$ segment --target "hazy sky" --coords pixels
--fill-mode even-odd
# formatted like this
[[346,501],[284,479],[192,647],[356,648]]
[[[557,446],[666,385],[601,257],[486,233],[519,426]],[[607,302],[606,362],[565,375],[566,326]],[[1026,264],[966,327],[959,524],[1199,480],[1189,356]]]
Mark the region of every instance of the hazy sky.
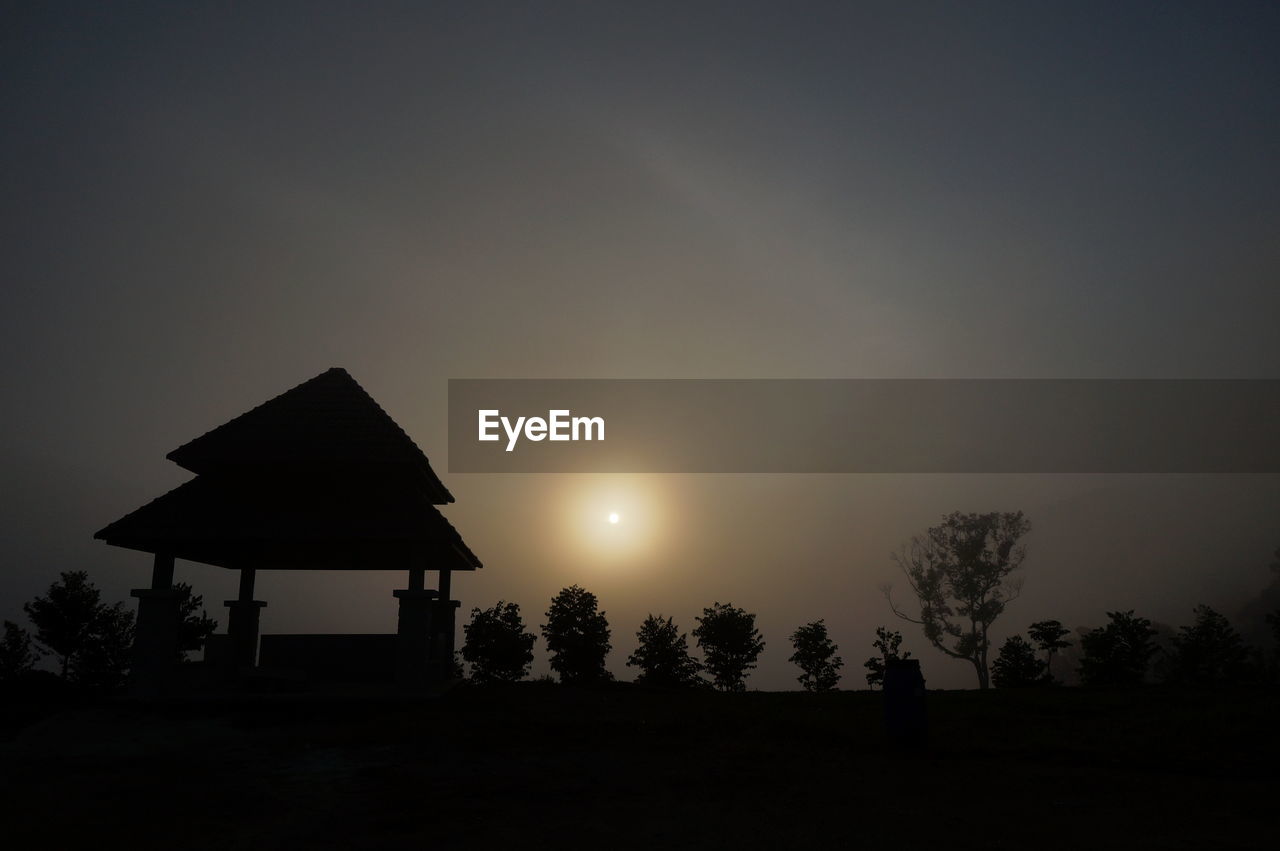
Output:
[[[487,566],[453,584],[465,608],[514,598],[536,624],[554,591],[575,581],[596,592],[615,627],[612,667],[618,674],[647,611],[671,613],[688,630],[701,606],[729,600],[757,611],[769,648],[752,685],[776,689],[793,683],[785,637],[799,622],[826,617],[858,684],[875,626],[890,619],[877,587],[893,577],[887,553],[950,510],[1024,509],[1032,519],[1025,593],[1005,617],[1000,636],[1046,616],[1086,625],[1118,606],[1178,624],[1198,601],[1233,609],[1267,583],[1266,562],[1280,540],[1280,483],[1275,476],[825,476],[587,477],[448,475],[444,381],[457,377],[1280,377],[1280,50],[1280,8],[1264,3],[503,4],[306,4],[25,4],[0,26],[0,202],[5,233],[0,318],[3,478],[0,616],[11,618],[62,569],[86,569],[114,600],[146,581],[149,558],[90,540],[96,529],[189,477],[163,457],[179,444],[331,366],[345,366],[421,445],[459,501],[446,512]],[[263,631],[391,631],[398,575],[265,575]],[[931,685],[968,685],[972,672],[933,653],[907,628]],[[184,562],[177,572],[215,604],[233,594],[232,574]],[[598,540],[599,506],[610,501],[632,505],[628,542]]]

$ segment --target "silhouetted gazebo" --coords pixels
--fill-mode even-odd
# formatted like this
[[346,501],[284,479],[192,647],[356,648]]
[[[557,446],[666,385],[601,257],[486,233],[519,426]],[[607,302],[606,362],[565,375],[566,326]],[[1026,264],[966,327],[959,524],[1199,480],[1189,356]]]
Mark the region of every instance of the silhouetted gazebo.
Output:
[[[229,664],[241,670],[257,664],[259,614],[266,603],[253,598],[257,570],[408,570],[408,587],[393,592],[399,599],[398,630],[391,642],[396,677],[406,685],[424,682],[451,669],[457,601],[449,599],[451,571],[479,569],[482,564],[436,507],[454,501],[420,449],[346,371],[335,367],[174,450],[167,457],[197,477],[103,528],[94,536],[110,544],[155,554],[151,587],[131,592],[139,599],[134,654],[135,683],[145,691],[163,686],[177,662],[178,598],[172,586],[175,558],[239,570],[239,594],[228,605]],[[426,571],[438,571],[438,589],[426,589]]]

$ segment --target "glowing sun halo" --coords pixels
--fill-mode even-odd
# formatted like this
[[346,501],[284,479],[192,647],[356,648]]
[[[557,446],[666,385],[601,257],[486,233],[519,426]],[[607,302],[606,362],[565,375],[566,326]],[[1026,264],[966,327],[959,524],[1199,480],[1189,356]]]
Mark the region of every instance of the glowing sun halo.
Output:
[[608,523],[615,525],[619,523],[621,518],[617,512],[613,512],[608,515]]

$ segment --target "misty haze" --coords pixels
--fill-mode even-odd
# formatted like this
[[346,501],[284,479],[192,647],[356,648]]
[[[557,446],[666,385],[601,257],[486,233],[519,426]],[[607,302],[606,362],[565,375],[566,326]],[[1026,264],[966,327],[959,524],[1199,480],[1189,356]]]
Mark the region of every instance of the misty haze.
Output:
[[[1276,473],[1280,222],[1280,10],[1260,3],[346,4],[303,4],[17,4],[0,27],[3,211],[0,643],[0,843],[13,848],[684,847],[1270,847],[1280,700],[1280,476]],[[759,432],[628,399],[657,423],[629,433],[627,407],[534,397],[464,408],[450,387],[521,379],[679,379],[690,405],[750,415],[711,380],[782,379],[781,400],[805,379],[1197,379],[1219,388],[1145,414],[1117,449],[1036,406],[996,421],[986,405],[758,412],[766,427],[811,429],[782,452],[806,472],[731,472]],[[965,434],[1010,457],[1033,423],[1053,433],[1058,473],[927,464],[966,453]],[[1090,472],[1070,459],[1160,452],[1194,427],[1227,436],[1174,472]],[[839,439],[862,471],[820,473]],[[1258,406],[1232,407],[1219,390],[1250,385]]]

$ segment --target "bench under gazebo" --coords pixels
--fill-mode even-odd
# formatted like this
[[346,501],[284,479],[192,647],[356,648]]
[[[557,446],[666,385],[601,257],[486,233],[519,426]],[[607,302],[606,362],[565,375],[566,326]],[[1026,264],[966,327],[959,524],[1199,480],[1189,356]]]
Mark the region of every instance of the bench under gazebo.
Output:
[[[483,566],[437,507],[455,501],[419,448],[346,371],[335,367],[174,450],[167,457],[197,477],[103,528],[94,536],[110,544],[151,553],[154,557],[151,587],[132,591],[139,601],[134,650],[134,682],[144,693],[164,690],[178,663],[179,594],[173,587],[175,558],[239,570],[239,594],[229,601],[228,635],[215,637],[206,658],[231,670],[244,671],[258,665],[259,615],[266,603],[253,598],[258,570],[407,570],[407,587],[392,592],[399,600],[398,628],[394,635],[262,636],[262,664],[323,674],[323,668],[364,670],[367,679],[389,678],[410,686],[446,677],[452,671],[456,608],[450,589],[451,572],[475,570]],[[437,588],[427,588],[426,572],[438,572]]]

